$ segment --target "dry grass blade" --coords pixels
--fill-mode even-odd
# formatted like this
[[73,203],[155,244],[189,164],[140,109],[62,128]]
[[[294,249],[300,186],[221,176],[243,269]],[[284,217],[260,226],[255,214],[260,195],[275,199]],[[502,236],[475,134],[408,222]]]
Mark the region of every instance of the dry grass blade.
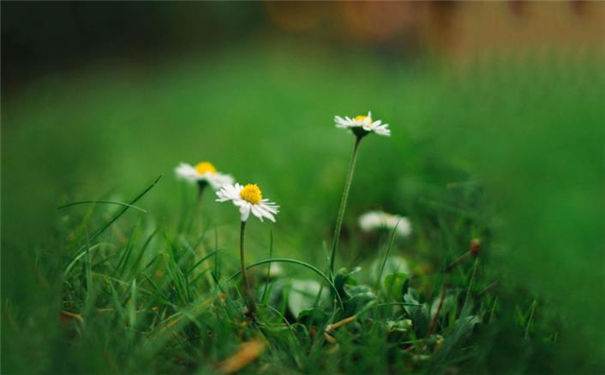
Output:
[[254,339],[243,344],[237,352],[231,357],[221,362],[217,365],[217,369],[220,373],[229,374],[233,373],[241,369],[258,358],[263,351],[266,344],[265,342],[259,339]]
[[352,322],[356,319],[356,316],[351,316],[349,317],[344,319],[338,322],[331,324],[329,324],[326,328],[326,332],[329,333],[338,328],[339,328],[344,325],[348,324]]
[[65,324],[71,322],[76,321],[81,324],[84,324],[84,320],[82,316],[79,314],[70,312],[63,310],[60,313],[60,321]]

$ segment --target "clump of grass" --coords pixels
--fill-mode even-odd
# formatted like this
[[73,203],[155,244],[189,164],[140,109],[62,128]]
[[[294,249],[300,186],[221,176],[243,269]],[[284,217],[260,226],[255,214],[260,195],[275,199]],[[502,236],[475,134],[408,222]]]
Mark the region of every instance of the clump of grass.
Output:
[[[102,350],[105,354],[100,368],[108,372],[136,371],[153,372],[233,372],[239,370],[281,372],[285,369],[311,373],[409,371],[441,372],[467,359],[466,348],[476,325],[497,315],[497,306],[479,275],[480,258],[467,268],[464,255],[444,270],[449,274],[458,269],[451,287],[435,294],[430,291],[437,286],[433,274],[420,272],[406,273],[386,271],[398,226],[393,227],[383,256],[375,258],[380,270],[371,286],[366,275],[344,269],[334,274],[325,274],[316,267],[301,260],[271,257],[248,265],[244,263],[244,230],[246,222],[242,215],[240,238],[240,270],[226,277],[232,268],[218,261],[222,250],[219,243],[202,242],[206,255],[201,257],[186,238],[173,236],[169,229],[135,227],[129,234],[120,233],[116,222],[159,182],[161,176],[127,203],[114,202],[123,208],[89,236],[87,230],[75,232],[72,242],[85,242],[65,264],[61,277],[62,302],[55,317],[63,326],[60,330],[71,341],[88,350]],[[309,270],[329,286],[328,303],[297,287],[287,278],[273,278],[263,271],[247,273],[271,264],[294,265],[296,271]],[[524,318],[519,327],[526,338],[530,337],[536,302],[531,305],[531,315]],[[107,242],[96,242],[101,234],[111,228],[115,230],[115,238]],[[235,281],[238,275],[242,275],[244,298],[239,297]],[[11,320],[14,312],[6,305],[6,316]],[[85,229],[90,225],[92,215],[81,224]],[[88,371],[87,365],[78,364],[78,371]],[[474,241],[469,253],[478,254]],[[211,279],[202,277],[209,272]]]

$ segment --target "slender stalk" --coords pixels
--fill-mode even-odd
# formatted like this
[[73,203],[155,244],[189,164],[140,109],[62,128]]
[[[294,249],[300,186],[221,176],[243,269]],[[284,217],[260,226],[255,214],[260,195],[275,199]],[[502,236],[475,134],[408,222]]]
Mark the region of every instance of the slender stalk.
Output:
[[[206,257],[206,253],[203,239],[204,237],[203,229],[202,224],[202,210],[203,194],[206,189],[208,182],[204,181],[198,181],[198,190],[195,207],[194,219],[193,221],[196,240],[194,250],[201,249],[201,253],[202,259]],[[206,274],[206,279],[209,285],[212,285],[213,281],[210,274]]]
[[494,288],[498,286],[499,282],[500,281],[496,280],[493,282],[480,292],[476,295],[479,297],[481,297],[493,290]]
[[529,334],[533,319],[537,301],[535,298],[533,302],[532,302],[530,315],[528,321],[525,331],[524,338],[525,339],[527,340],[529,338]]
[[449,265],[448,265],[446,269],[446,273],[450,273],[455,267],[464,262],[468,259],[472,257],[477,257],[479,254],[481,243],[479,239],[472,239],[469,250]]
[[466,252],[461,256],[455,260],[455,261],[448,265],[446,269],[446,273],[450,273],[454,268],[465,261],[471,257],[471,253],[470,252]]
[[479,262],[477,258],[474,263],[473,269],[470,280],[468,285],[465,300],[463,306],[467,306],[466,305],[469,300],[471,292],[475,278]]
[[245,226],[246,222],[242,220],[241,224],[240,235],[240,262],[243,285],[244,298],[249,311],[248,312],[249,316],[253,318],[256,312],[256,307],[247,275],[245,263],[244,250]]
[[346,180],[338,214],[334,234],[330,259],[330,275],[333,276],[334,270],[335,255],[339,244],[339,240],[346,206],[356,163],[359,146],[360,142],[364,135],[357,135],[349,168]]
[[[430,337],[433,331],[436,326],[437,320],[442,309],[444,301],[446,296],[447,284],[447,278],[450,273],[459,265],[475,254],[477,254],[474,248],[473,242],[471,245],[471,249],[446,267],[443,277],[439,304],[435,314],[431,320],[427,333],[427,337]],[[474,272],[473,275],[474,278]]]
[[[261,303],[266,304],[267,293],[270,282],[271,268],[272,264],[270,262],[267,269],[266,280],[261,299]],[[271,230],[270,235],[270,236],[269,259],[273,258],[273,233]]]
[[496,308],[498,300],[498,297],[495,297],[494,300],[490,314],[489,320],[488,323],[491,324],[493,320],[495,313]]
[[[426,337],[430,337],[434,330],[446,296],[447,284],[446,278],[457,266],[471,257],[477,257],[479,253],[479,248],[480,244],[479,240],[476,239],[471,242],[470,250],[457,259],[452,263],[446,267],[443,277],[440,300],[437,310],[430,323]],[[473,271],[465,299],[465,306],[468,299],[471,287],[476,273],[478,261],[475,261]],[[496,281],[483,291],[480,293],[486,293],[498,284]]]
[[446,279],[445,279],[448,273],[446,271],[446,274],[444,274],[441,291],[440,301],[439,302],[438,307],[430,323],[427,333],[426,337],[430,337],[433,332],[433,331],[436,326],[437,320],[442,309],[444,302],[446,294],[447,285],[446,283]]
[[377,295],[380,294],[381,288],[381,282],[382,276],[384,272],[389,255],[393,245],[396,232],[397,228],[399,224],[399,221],[397,221],[396,225],[393,229],[390,238],[388,246],[385,253],[384,259],[381,266],[376,285]]
[[195,210],[194,225],[196,233],[196,235],[200,235],[201,233],[201,220],[202,200],[203,194],[208,183],[204,182],[199,182],[198,185],[198,191],[196,201]]

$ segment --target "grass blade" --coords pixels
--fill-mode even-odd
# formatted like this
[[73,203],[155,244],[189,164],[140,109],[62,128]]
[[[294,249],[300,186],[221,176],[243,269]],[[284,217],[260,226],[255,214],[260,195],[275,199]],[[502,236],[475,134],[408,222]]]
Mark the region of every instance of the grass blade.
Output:
[[380,271],[378,275],[377,282],[378,285],[376,287],[377,291],[377,295],[380,294],[381,286],[381,281],[391,249],[394,242],[395,235],[397,228],[399,224],[399,220],[391,232],[391,233],[389,244],[386,250],[383,262],[382,263]]
[[[302,266],[314,272],[323,278],[330,286],[333,290],[337,299],[340,308],[344,311],[344,306],[340,296],[337,289],[331,280],[327,276],[314,266],[309,264],[305,262],[294,259],[282,258],[275,258],[273,259],[268,259],[257,262],[246,266],[246,269],[248,269],[265,264],[273,262],[294,264]],[[241,271],[238,271],[226,280],[226,282],[230,282],[238,276],[240,275]]]
[[115,201],[99,200],[86,200],[84,201],[79,201],[70,203],[57,207],[58,210],[64,209],[70,207],[78,205],[89,204],[104,204],[117,205],[122,206],[126,208],[131,208],[140,211],[144,213],[148,213],[147,212],[146,210],[134,205],[122,202]]
[[[267,270],[266,278],[267,280],[264,287],[263,292],[261,299],[261,303],[266,304],[267,291],[268,289],[270,277],[271,267],[271,263],[269,263]],[[273,233],[271,229],[270,234],[270,241],[269,254],[269,258],[272,258],[273,254]]]
[[[131,202],[112,218],[109,222],[104,225],[99,229],[90,237],[89,241],[92,242],[113,224],[117,220],[125,213],[126,213],[131,206],[139,200],[145,195],[160,181],[164,174],[161,174],[146,188],[135,197]],[[83,245],[77,252],[68,263],[68,264],[63,274],[64,279],[68,275],[76,260],[84,254],[83,250],[85,249],[86,245]]]

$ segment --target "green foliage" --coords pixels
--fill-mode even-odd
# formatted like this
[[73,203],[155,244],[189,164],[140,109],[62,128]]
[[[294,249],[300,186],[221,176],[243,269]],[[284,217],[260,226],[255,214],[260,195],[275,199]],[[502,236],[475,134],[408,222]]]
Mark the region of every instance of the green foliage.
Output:
[[[4,373],[215,373],[217,364],[235,354],[242,343],[258,337],[267,343],[263,353],[242,371],[275,373],[528,372],[601,372],[603,368],[603,137],[603,72],[590,60],[573,69],[555,64],[535,67],[532,60],[502,69],[496,62],[468,72],[395,65],[392,61],[345,50],[337,56],[319,48],[308,54],[280,44],[272,47],[243,46],[237,51],[201,61],[195,59],[146,71],[117,65],[90,66],[75,76],[48,77],[3,100],[2,369]],[[242,182],[259,182],[267,196],[282,206],[277,224],[250,222],[247,234],[248,264],[259,307],[259,322],[254,324],[243,315],[237,253],[237,213],[204,196],[201,232],[193,228],[195,190],[175,180],[171,172],[179,161],[195,162],[207,158]],[[333,227],[352,137],[332,127],[331,116],[368,111],[392,125],[392,139],[369,137],[361,146],[336,267],[346,267],[331,279],[324,249]],[[357,231],[355,217],[375,207],[409,216],[414,233],[410,239],[368,237]],[[441,270],[466,252],[473,237],[483,240],[478,259],[462,263],[445,276]],[[270,264],[283,266],[283,274],[274,278],[266,268]],[[445,282],[446,297],[440,312],[436,314]],[[496,289],[484,291],[498,279]],[[161,182],[150,179],[163,173]]]

